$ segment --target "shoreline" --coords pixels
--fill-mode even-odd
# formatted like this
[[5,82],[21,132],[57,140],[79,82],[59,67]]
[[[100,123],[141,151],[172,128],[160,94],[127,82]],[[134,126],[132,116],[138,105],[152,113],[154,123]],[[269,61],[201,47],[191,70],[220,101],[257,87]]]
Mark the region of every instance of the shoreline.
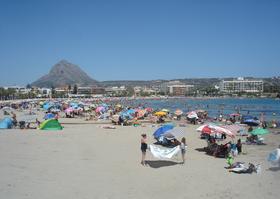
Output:
[[18,103],[23,102],[42,101],[47,101],[66,100],[86,100],[90,101],[101,100],[107,100],[109,99],[113,101],[118,100],[126,99],[127,100],[153,100],[172,99],[219,99],[263,99],[280,100],[280,98],[274,97],[248,97],[220,96],[219,97],[217,96],[213,97],[209,96],[189,97],[191,96],[156,96],[154,97],[80,97],[74,98],[76,97],[70,98],[42,98],[22,99],[4,100],[0,100],[0,103]]

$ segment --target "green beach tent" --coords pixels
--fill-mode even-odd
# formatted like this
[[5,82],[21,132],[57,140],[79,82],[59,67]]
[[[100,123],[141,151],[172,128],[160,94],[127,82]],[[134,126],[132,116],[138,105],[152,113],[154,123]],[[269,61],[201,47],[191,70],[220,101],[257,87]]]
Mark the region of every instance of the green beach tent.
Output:
[[270,132],[266,129],[261,128],[257,128],[255,129],[251,132],[250,133],[254,135],[262,135],[267,134]]
[[45,121],[40,125],[40,129],[43,130],[62,130],[63,128],[57,119],[49,119]]

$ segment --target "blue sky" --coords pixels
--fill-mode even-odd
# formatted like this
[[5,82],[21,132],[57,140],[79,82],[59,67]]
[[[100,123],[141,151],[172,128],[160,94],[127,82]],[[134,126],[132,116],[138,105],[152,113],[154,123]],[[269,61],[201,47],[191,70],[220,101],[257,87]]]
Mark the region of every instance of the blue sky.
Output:
[[116,1],[50,0],[46,1],[40,0],[0,0],[0,66],[1,72],[0,85],[25,84],[30,83],[48,72],[53,65],[61,59],[65,59],[78,65],[92,77],[100,81],[109,80],[142,80],[205,77],[233,77],[244,76],[267,77],[279,75],[280,67],[280,1],[274,0],[176,0],[138,0]]

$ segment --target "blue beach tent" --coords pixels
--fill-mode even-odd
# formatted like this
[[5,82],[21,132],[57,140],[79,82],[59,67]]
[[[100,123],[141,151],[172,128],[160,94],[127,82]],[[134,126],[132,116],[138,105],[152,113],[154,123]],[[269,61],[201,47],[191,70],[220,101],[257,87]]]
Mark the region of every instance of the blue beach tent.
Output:
[[12,119],[10,118],[6,118],[1,121],[0,122],[0,129],[11,129],[12,127]]

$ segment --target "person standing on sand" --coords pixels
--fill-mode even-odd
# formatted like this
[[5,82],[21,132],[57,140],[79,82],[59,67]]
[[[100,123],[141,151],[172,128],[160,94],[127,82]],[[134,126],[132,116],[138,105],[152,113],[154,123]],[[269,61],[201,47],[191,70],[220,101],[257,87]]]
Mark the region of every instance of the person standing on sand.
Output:
[[141,163],[143,166],[146,165],[145,159],[146,155],[146,151],[148,147],[147,142],[147,135],[145,134],[140,135],[142,136],[141,141],[141,146],[142,156]]
[[185,158],[186,148],[186,140],[184,136],[181,140],[180,146],[182,158],[182,164],[186,163],[185,162]]
[[12,116],[12,121],[14,126],[16,127],[17,125],[17,118],[15,117],[17,117],[15,113],[13,112],[11,112]]

